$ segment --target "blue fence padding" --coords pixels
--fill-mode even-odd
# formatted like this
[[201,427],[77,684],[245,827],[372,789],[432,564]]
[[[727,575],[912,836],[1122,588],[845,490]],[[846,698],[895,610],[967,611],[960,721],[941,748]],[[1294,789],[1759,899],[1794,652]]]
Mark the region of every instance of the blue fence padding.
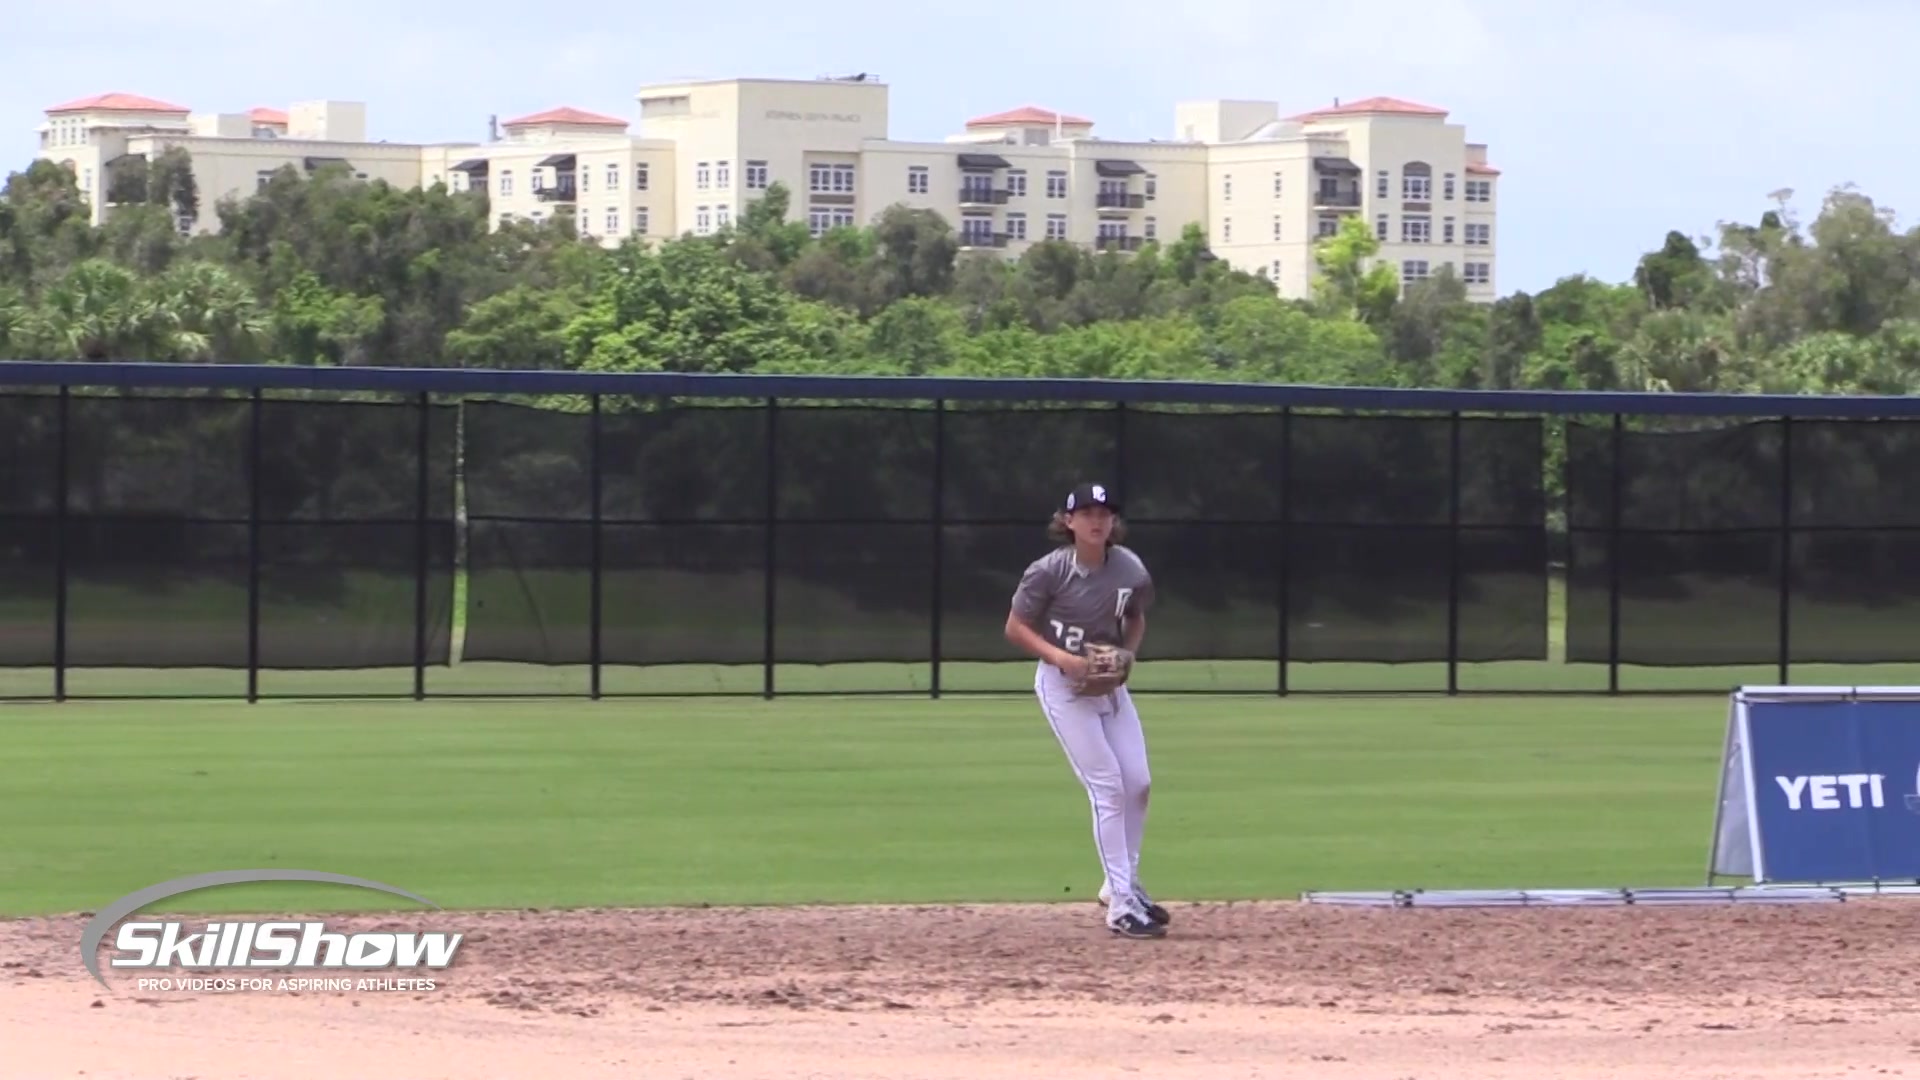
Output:
[[0,361],[0,386],[421,392],[479,394],[602,394],[685,397],[1078,402],[1321,408],[1409,412],[1671,415],[1864,419],[1920,417],[1920,396],[1762,395],[1638,392],[1413,389],[1190,381],[753,374],[619,373],[440,368],[322,367],[255,364]]

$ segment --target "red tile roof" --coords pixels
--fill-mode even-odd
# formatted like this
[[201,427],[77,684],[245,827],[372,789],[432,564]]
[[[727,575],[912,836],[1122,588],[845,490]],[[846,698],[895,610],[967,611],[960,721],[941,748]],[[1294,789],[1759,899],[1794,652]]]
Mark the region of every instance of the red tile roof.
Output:
[[966,122],[966,127],[1043,125],[1052,127],[1057,122],[1064,126],[1092,126],[1093,120],[1069,114],[1061,114],[1038,106],[1028,105],[1008,111],[974,118]]
[[47,109],[46,113],[55,114],[98,110],[126,112],[147,112],[171,114],[186,114],[190,112],[188,108],[142,96],[123,92],[111,92],[64,103]]
[[1500,175],[1499,169],[1490,165],[1482,163],[1470,163],[1465,167],[1465,171],[1470,174],[1494,175],[1495,176]]
[[256,123],[285,125],[291,123],[287,111],[268,107],[256,107],[249,111],[249,118]]
[[1296,121],[1304,121],[1341,116],[1389,114],[1398,115],[1445,117],[1448,110],[1391,97],[1377,96],[1302,113],[1290,118]]
[[559,107],[506,121],[503,126],[514,127],[547,124],[561,124],[616,127],[624,128],[629,126],[628,122],[619,118],[570,107]]

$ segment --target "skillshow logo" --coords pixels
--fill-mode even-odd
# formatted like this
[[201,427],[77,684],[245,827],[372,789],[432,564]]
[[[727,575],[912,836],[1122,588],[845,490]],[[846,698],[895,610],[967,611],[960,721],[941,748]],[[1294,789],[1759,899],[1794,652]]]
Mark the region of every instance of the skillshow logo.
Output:
[[[464,934],[449,932],[337,932],[320,920],[213,920],[190,922],[178,920],[128,921],[120,925],[113,942],[121,954],[108,961],[111,967],[123,969],[176,969],[188,972],[324,971],[365,972],[386,969],[445,969],[451,965]],[[80,948],[83,965],[103,987],[107,985],[98,963],[98,949],[110,927],[146,906],[172,896],[216,886],[275,881],[298,881],[348,885],[404,897],[438,910],[440,906],[408,890],[373,880],[320,871],[259,869],[207,872],[161,882],[119,898],[95,914],[82,932]],[[396,978],[233,975],[198,977],[139,978],[142,990],[435,990],[433,979]]]

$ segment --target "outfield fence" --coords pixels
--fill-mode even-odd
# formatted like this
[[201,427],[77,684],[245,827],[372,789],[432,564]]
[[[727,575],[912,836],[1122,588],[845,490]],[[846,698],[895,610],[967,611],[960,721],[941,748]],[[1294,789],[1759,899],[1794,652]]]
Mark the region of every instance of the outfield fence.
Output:
[[1920,675],[1920,498],[1920,399],[1409,390],[1196,383],[0,362],[0,697],[590,695],[1024,691],[1033,669],[1001,636],[1008,600],[1062,494],[1084,478],[1108,482],[1160,587],[1138,683],[1145,690],[1273,692],[1723,691],[1740,683],[1911,681]]

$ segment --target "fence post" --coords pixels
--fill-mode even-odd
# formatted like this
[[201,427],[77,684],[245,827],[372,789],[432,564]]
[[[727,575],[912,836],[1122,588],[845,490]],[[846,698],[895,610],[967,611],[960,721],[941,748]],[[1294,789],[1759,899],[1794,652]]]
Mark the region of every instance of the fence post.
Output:
[[261,472],[263,417],[263,390],[254,387],[250,396],[248,551],[248,615],[247,632],[248,670],[247,700],[251,703],[257,702],[259,694],[260,640],[260,605],[262,486]]
[[1281,434],[1281,460],[1279,464],[1281,477],[1280,529],[1277,608],[1278,624],[1277,695],[1286,696],[1289,692],[1290,614],[1290,584],[1293,548],[1292,513],[1292,407],[1283,407],[1280,414]]
[[430,540],[429,480],[430,472],[430,423],[431,393],[423,390],[417,395],[418,413],[417,436],[416,501],[415,619],[414,634],[414,700],[422,700],[425,696],[425,680],[428,597],[428,555]]
[[70,387],[63,383],[59,389],[57,413],[58,440],[56,454],[55,556],[56,566],[55,599],[54,681],[54,700],[64,702],[67,696],[66,685],[68,630],[68,607],[69,549],[72,539],[69,534]]
[[1621,605],[1620,584],[1621,530],[1624,477],[1624,414],[1616,413],[1613,417],[1611,436],[1609,518],[1607,544],[1609,622],[1608,673],[1610,695],[1620,692],[1619,677],[1621,642]]
[[1447,692],[1450,696],[1458,693],[1459,624],[1461,558],[1461,457],[1462,415],[1457,410],[1450,413],[1449,430],[1449,571],[1447,601]]
[[590,498],[590,697],[596,701],[602,697],[603,583],[602,485],[603,456],[601,444],[602,420],[602,394],[591,393],[589,465]]
[[932,503],[932,548],[930,652],[930,696],[936,700],[941,695],[944,549],[943,543],[944,519],[945,400],[937,398],[934,402],[933,424]]
[[1781,416],[1780,473],[1780,564],[1778,586],[1778,685],[1790,685],[1790,606],[1793,544],[1792,527],[1792,466],[1793,428],[1790,416]]
[[772,700],[776,691],[776,670],[775,653],[776,641],[775,616],[777,564],[776,521],[778,506],[777,464],[778,460],[778,407],[776,397],[766,399],[766,434],[765,467],[766,477],[764,535],[764,644],[763,697]]

